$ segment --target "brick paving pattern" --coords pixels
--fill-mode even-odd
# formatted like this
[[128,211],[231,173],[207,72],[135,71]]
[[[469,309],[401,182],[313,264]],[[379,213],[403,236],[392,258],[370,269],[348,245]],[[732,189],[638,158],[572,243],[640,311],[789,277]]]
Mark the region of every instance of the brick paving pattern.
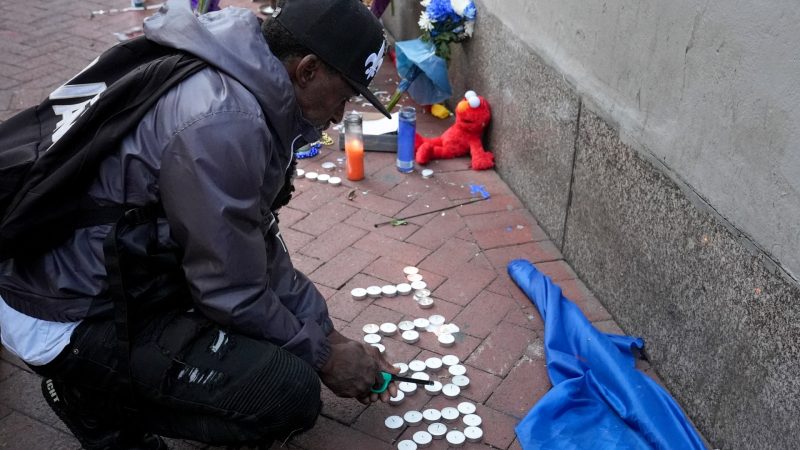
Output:
[[[296,265],[316,283],[327,300],[335,324],[346,336],[361,340],[363,324],[391,322],[441,314],[461,328],[455,347],[441,348],[432,333],[423,333],[418,344],[405,344],[397,336],[383,339],[389,361],[402,362],[444,354],[458,355],[472,380],[459,401],[418,393],[399,406],[378,404],[367,407],[353,400],[337,398],[327,389],[323,394],[325,406],[315,429],[272,448],[307,449],[394,449],[398,439],[408,439],[415,429],[388,430],[382,423],[389,414],[403,414],[407,409],[452,406],[465,399],[477,402],[485,435],[483,444],[467,444],[466,448],[520,449],[512,428],[550,387],[546,372],[542,339],[544,326],[534,307],[508,277],[505,266],[510,259],[527,258],[555,280],[597,326],[607,331],[620,331],[607,312],[576,275],[521,202],[494,171],[476,172],[468,169],[468,158],[432,162],[435,177],[423,180],[418,173],[402,174],[395,171],[393,154],[367,152],[365,181],[335,187],[302,179],[297,181],[297,196],[280,214],[282,230]],[[89,17],[89,10],[127,7],[127,1],[5,0],[0,7],[0,121],[37,102],[117,40],[112,34],[141,24],[145,12]],[[7,352],[0,351],[0,448],[31,449],[74,449],[80,446],[42,400],[38,377]],[[402,270],[405,265],[418,265],[436,302],[433,309],[421,310],[409,297],[351,300],[351,288],[404,282]],[[376,223],[446,207],[471,197],[469,184],[483,185],[492,195],[492,199],[409,220],[409,225],[374,227]],[[321,172],[321,162],[336,162],[336,175],[343,176],[340,151],[325,147],[317,158],[300,161],[299,168]],[[392,92],[396,83],[393,65],[387,59],[373,88]],[[418,114],[419,129],[428,136],[442,131],[452,122],[436,120],[425,114]],[[169,440],[172,449],[209,448],[202,444],[187,441]],[[236,5],[256,10],[260,3],[222,0],[223,5]],[[444,441],[434,441],[433,449],[446,448]]]

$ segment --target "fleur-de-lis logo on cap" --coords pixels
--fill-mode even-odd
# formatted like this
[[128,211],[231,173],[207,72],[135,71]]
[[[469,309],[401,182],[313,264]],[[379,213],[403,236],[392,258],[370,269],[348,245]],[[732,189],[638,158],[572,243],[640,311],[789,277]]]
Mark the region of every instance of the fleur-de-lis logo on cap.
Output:
[[383,61],[386,43],[386,41],[384,40],[378,53],[373,53],[369,55],[365,62],[365,66],[366,68],[365,73],[368,79],[372,79],[377,73],[380,68]]

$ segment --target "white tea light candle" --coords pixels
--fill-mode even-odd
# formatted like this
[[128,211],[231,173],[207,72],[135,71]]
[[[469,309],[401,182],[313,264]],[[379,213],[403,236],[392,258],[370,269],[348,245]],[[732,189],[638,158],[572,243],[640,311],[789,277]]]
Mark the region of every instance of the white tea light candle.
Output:
[[415,443],[421,448],[427,447],[431,444],[432,440],[432,435],[425,431],[419,431],[414,434],[412,438]]
[[457,386],[451,383],[447,384],[442,387],[442,392],[446,397],[451,398],[457,398],[460,394],[461,389]]
[[384,336],[389,336],[394,335],[397,331],[398,328],[396,324],[392,323],[384,323],[380,325],[380,333]]
[[466,367],[462,365],[458,364],[451,366],[448,369],[449,373],[454,376],[463,375],[467,374],[466,373]]
[[449,334],[443,334],[438,337],[438,341],[441,347],[451,347],[455,344],[455,339],[453,335]]
[[424,390],[425,388],[426,393],[432,396],[434,395],[438,395],[441,391],[443,387],[442,383],[436,380],[434,380],[432,385],[424,385]]
[[377,334],[368,334],[364,336],[364,341],[369,344],[376,344],[380,342],[381,340],[381,336]]
[[446,435],[446,439],[448,443],[451,447],[462,447],[466,439],[463,433],[457,430],[450,430]]
[[470,426],[465,428],[463,432],[467,441],[473,443],[481,442],[483,437],[483,432],[481,428],[477,427]]
[[398,389],[403,392],[404,392],[406,396],[410,396],[414,394],[416,392],[417,388],[417,384],[408,382],[400,382],[398,385]]
[[389,402],[392,405],[397,405],[401,404],[404,400],[405,398],[405,394],[402,390],[398,390],[397,395],[393,397],[390,397]]
[[437,372],[441,369],[443,364],[441,359],[436,357],[430,357],[425,360],[425,364],[427,368],[433,372]]
[[456,355],[449,354],[451,355],[446,355],[442,357],[442,363],[446,366],[452,366],[457,364],[461,361],[460,360]]
[[369,297],[374,298],[380,298],[382,294],[382,291],[380,286],[370,286],[366,289]]
[[403,440],[398,443],[398,450],[417,450],[418,447],[416,443],[412,440]]
[[401,331],[405,331],[412,330],[415,328],[414,323],[411,321],[402,321],[398,323],[398,327]]
[[414,360],[408,363],[409,369],[413,372],[422,372],[427,368],[426,363],[420,360]]
[[468,387],[470,383],[470,379],[467,377],[463,375],[456,375],[458,376],[453,376],[451,380],[451,383],[457,386],[463,390],[467,388]]
[[404,331],[401,336],[402,340],[406,343],[411,344],[416,343],[419,339],[419,333],[415,330],[407,330],[409,331]]
[[464,416],[462,420],[465,425],[473,427],[477,427],[481,425],[482,423],[482,418],[479,416],[475,414],[469,414]]
[[366,298],[367,296],[367,290],[363,288],[355,288],[351,290],[351,295],[354,300],[362,300]]
[[430,381],[430,375],[424,372],[416,372],[411,375],[411,378],[424,381]]
[[446,407],[441,410],[442,415],[442,419],[446,422],[451,423],[455,422],[458,418],[460,414],[458,410],[453,407]]
[[396,363],[392,366],[399,369],[399,375],[401,376],[405,376],[408,372],[408,365],[404,363]]
[[418,274],[419,270],[417,267],[411,266],[405,266],[403,270],[404,274],[409,275],[411,275]]
[[420,281],[424,278],[423,277],[421,274],[415,273],[413,274],[407,275],[406,278],[409,282],[413,283],[419,281]]
[[430,408],[432,409],[427,409],[422,412],[423,416],[423,420],[427,423],[431,424],[439,421],[442,416],[440,411],[437,409]]
[[397,293],[397,289],[395,285],[385,285],[381,287],[382,295],[385,297],[392,297],[396,296]]
[[394,415],[390,416],[385,419],[385,426],[390,429],[397,429],[403,426],[404,422],[402,418],[398,416]]
[[378,333],[379,329],[379,327],[377,324],[373,324],[369,323],[371,324],[366,324],[362,327],[362,331],[367,334],[374,334]]
[[421,412],[412,410],[405,413],[402,419],[410,426],[415,426],[419,425],[422,421],[423,417]]
[[424,289],[427,287],[427,283],[423,281],[419,280],[421,281],[415,281],[411,282],[411,288],[414,290]]
[[428,318],[430,324],[436,326],[440,326],[444,324],[445,320],[444,316],[440,315],[436,314],[438,315],[433,315]]
[[466,415],[470,414],[474,414],[476,410],[476,407],[474,403],[468,402],[465,401],[458,404],[457,408],[460,413]]
[[447,426],[445,424],[436,422],[438,423],[429,424],[428,428],[428,432],[432,435],[433,439],[443,439],[448,430]]
[[398,294],[403,295],[407,295],[411,293],[412,291],[411,285],[407,283],[401,283],[396,286],[397,292]]

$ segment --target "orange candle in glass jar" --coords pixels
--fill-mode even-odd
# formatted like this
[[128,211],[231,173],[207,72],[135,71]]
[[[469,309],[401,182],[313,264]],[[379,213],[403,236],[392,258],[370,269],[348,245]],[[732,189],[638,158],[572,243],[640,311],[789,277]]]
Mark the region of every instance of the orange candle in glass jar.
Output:
[[364,153],[363,142],[358,139],[348,139],[345,141],[346,163],[346,175],[349,181],[358,181],[364,179]]
[[346,167],[346,175],[349,181],[358,181],[364,179],[364,146],[363,141],[362,118],[360,113],[353,111],[344,117]]

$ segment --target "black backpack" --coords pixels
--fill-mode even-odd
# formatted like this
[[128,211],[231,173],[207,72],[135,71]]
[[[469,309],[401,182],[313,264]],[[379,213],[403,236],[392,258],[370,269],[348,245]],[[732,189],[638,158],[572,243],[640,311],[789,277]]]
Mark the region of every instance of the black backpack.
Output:
[[95,179],[100,162],[118,147],[121,140],[165,92],[182,80],[207,66],[206,62],[188,54],[159,45],[140,37],[112,47],[72,79],[52,93],[45,101],[14,116],[0,125],[0,260],[34,256],[54,247],[67,238],[77,229],[91,225],[116,222],[127,209],[123,207],[100,207],[85,195],[91,182]]

